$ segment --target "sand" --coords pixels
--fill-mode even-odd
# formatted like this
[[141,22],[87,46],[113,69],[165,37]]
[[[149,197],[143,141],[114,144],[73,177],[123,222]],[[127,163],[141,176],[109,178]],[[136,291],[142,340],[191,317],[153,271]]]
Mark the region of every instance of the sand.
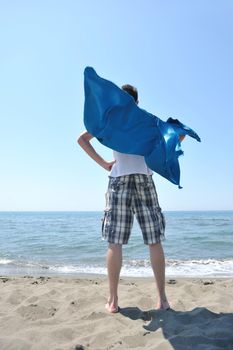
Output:
[[167,311],[156,311],[154,307],[156,302],[156,293],[153,278],[124,278],[120,279],[119,298],[120,312],[116,314],[109,314],[104,309],[108,288],[106,277],[90,276],[78,277],[1,277],[0,279],[0,350],[6,350],[79,350],[83,349],[98,350],[133,349],[186,350],[193,349],[202,350],[233,349],[233,279],[175,279],[166,281],[167,292],[172,308]]

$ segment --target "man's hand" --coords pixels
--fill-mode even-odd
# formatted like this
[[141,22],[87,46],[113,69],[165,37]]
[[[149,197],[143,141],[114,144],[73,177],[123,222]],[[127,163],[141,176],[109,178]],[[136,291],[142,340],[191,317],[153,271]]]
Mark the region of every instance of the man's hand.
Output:
[[180,135],[179,138],[180,142],[182,142],[184,140],[186,135]]
[[108,171],[111,171],[112,167],[116,161],[114,160],[115,161],[107,162],[109,161],[104,161],[104,164],[103,162],[102,167]]

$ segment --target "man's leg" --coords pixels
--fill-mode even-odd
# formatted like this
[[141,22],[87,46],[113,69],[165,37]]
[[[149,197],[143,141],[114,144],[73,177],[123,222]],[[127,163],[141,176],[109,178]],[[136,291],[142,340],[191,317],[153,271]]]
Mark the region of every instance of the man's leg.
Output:
[[118,285],[121,267],[122,265],[122,245],[118,244],[109,244],[108,250],[107,253],[107,267],[108,271],[109,289],[109,297],[108,302],[106,305],[106,309],[111,312],[117,312],[118,310]]
[[153,244],[149,245],[150,251],[150,256],[151,264],[154,274],[157,286],[158,294],[158,298],[157,309],[167,309],[169,308],[169,304],[166,297],[165,290],[165,260],[163,248],[160,242],[156,244]]

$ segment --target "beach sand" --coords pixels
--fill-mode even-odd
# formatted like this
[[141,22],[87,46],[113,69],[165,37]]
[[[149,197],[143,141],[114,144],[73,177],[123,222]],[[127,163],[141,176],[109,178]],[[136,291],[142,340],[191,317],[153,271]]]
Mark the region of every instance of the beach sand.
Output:
[[120,312],[116,314],[110,314],[106,312],[104,307],[108,291],[107,277],[90,276],[76,277],[9,277],[1,276],[0,281],[0,350],[6,350],[76,350],[86,349],[95,350],[135,349],[184,350],[194,349],[201,350],[233,349],[233,279],[175,279],[166,281],[167,294],[171,304],[171,309],[167,311],[156,311],[154,307],[156,303],[156,292],[153,278],[120,278],[119,297]]

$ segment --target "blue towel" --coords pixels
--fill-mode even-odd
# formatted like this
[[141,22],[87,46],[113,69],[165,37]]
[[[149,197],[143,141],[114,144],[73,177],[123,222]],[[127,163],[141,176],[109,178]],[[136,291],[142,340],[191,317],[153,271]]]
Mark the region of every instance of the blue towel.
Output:
[[97,75],[94,69],[90,67],[86,67],[84,73],[84,87],[85,93],[84,116],[84,123],[87,131],[95,137],[104,145],[118,152],[144,156],[148,167],[154,171],[180,187],[180,170],[178,158],[183,153],[179,139],[180,135],[188,135],[200,142],[200,138],[194,131],[177,120],[170,118],[165,122],[152,114],[138,107],[134,101],[133,97],[110,81],[104,79]]

